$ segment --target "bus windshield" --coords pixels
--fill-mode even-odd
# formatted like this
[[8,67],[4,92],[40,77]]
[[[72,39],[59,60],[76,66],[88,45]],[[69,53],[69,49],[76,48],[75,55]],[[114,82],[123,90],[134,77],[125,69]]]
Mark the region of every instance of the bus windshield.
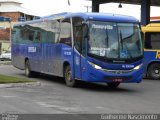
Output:
[[88,50],[88,55],[91,55],[105,58],[114,59],[130,59],[139,57],[143,55],[142,43],[141,38],[139,24],[137,23],[126,23],[108,22],[94,21],[90,21],[89,24],[89,31]]

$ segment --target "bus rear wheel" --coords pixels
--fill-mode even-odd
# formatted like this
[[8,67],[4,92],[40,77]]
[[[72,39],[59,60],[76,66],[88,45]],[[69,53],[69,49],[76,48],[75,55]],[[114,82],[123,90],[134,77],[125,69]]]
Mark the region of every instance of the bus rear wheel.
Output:
[[30,70],[30,65],[29,60],[26,60],[25,65],[25,75],[28,77],[32,77],[34,75],[33,71]]
[[121,84],[118,82],[114,82],[116,83],[107,83],[108,87],[112,89],[118,88],[117,87]]
[[70,87],[75,87],[76,83],[75,79],[72,79],[72,72],[70,66],[66,66],[68,67],[65,67],[64,73],[65,81],[66,85]]
[[160,79],[160,64],[158,63],[153,63],[155,64],[151,64],[148,69],[148,77],[151,79],[157,80]]

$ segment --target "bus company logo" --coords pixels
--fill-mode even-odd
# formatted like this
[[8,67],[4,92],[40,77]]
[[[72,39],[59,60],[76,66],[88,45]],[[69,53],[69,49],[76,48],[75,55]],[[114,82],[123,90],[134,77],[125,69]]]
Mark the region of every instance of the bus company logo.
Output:
[[28,52],[32,52],[30,53],[36,52],[36,47],[28,47]]
[[127,69],[130,68],[134,68],[134,65],[121,65],[123,66],[121,67],[126,69],[127,67]]
[[157,51],[156,55],[156,59],[160,59],[160,50],[158,51]]

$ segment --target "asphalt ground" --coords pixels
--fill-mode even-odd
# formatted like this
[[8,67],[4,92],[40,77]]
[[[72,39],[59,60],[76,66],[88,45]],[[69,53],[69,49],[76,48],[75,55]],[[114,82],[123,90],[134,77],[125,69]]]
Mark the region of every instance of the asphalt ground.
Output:
[[[62,78],[51,76],[42,75],[37,78],[29,78],[36,81],[41,83],[40,85],[30,86],[15,86],[8,88],[0,88],[0,114],[9,111],[15,111],[22,114],[107,114],[148,114],[160,114],[160,80],[150,80],[146,79],[141,83],[137,84],[122,84],[115,90],[110,89],[104,84],[99,84],[80,82],[77,88],[72,88],[65,86],[64,80]],[[0,65],[0,74],[4,74],[13,76],[17,76],[26,78],[23,71],[17,69],[10,65]]]

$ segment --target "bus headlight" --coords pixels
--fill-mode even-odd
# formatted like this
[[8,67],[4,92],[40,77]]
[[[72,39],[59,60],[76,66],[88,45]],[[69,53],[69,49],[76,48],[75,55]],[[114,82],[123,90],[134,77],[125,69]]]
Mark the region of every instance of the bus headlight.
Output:
[[134,70],[136,70],[140,69],[143,64],[141,64],[135,67],[134,66]]
[[92,64],[92,68],[93,67],[96,69],[101,69],[103,68],[93,63],[89,62],[88,62],[91,66]]

